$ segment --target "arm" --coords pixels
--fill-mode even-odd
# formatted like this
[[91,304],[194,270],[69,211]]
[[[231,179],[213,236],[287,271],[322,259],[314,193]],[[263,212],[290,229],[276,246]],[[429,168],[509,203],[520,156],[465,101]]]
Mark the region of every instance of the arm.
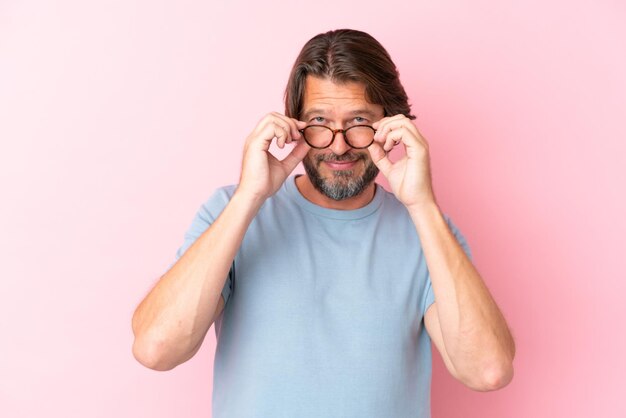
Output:
[[436,301],[426,312],[424,321],[430,336],[440,352],[448,369],[452,375],[472,389],[482,391],[499,389],[505,386],[512,380],[513,374],[512,362],[515,354],[515,345],[504,318],[480,276],[450,230],[437,206],[431,205],[410,213],[420,237],[430,274]]
[[[493,390],[504,386],[512,379],[513,373],[512,363],[515,352],[513,340],[503,317],[478,273],[449,229],[437,205],[432,186],[428,144],[415,125],[403,114],[381,119],[372,125],[376,130],[375,141],[368,149],[374,162],[387,179],[395,196],[405,205],[417,229],[428,266],[437,302],[430,307],[425,314],[425,323],[430,336],[441,353],[450,373],[469,387],[476,390]],[[402,144],[406,152],[405,156],[393,163],[387,154],[397,144]]]
[[157,370],[168,370],[186,361],[196,353],[215,318],[221,311],[218,307],[220,300],[223,307],[221,295],[230,267],[247,229],[260,204],[235,194],[218,218],[193,244],[178,261],[159,281],[137,308],[132,319],[133,330],[135,337],[133,352],[136,359],[145,366]]
[[273,112],[262,119],[246,141],[240,181],[235,194],[215,221],[205,230],[161,279],[138,306],[132,318],[132,326],[134,335],[133,354],[138,361],[147,367],[157,370],[169,370],[191,358],[198,350],[209,328],[222,309],[224,304],[221,294],[230,268],[248,227],[264,201],[278,190],[287,177],[307,153],[309,148],[304,141],[299,142],[282,161],[277,160],[268,150],[275,137],[280,148],[300,137],[298,129],[303,123]]

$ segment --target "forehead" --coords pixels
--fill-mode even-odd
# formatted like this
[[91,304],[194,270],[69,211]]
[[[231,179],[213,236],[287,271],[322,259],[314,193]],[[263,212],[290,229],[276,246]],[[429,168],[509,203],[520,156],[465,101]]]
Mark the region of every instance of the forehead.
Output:
[[365,86],[363,83],[355,82],[336,83],[327,78],[314,77],[309,75],[305,81],[305,87],[302,110],[302,116],[312,112],[318,112],[329,114],[341,115],[363,110],[375,115],[382,117],[384,112],[382,106],[370,103],[366,100],[365,91]]

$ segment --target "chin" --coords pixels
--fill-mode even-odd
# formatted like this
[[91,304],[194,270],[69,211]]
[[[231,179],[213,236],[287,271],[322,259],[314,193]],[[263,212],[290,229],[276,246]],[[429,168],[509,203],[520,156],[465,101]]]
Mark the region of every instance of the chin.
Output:
[[312,184],[320,193],[333,200],[339,201],[355,197],[363,193],[372,183],[377,175],[371,172],[360,174],[354,173],[354,170],[334,170],[327,176],[322,176],[320,172],[308,173]]

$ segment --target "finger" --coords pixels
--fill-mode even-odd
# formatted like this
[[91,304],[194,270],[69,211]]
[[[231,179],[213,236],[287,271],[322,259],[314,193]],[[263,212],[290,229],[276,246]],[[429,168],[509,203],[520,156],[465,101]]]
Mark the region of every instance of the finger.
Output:
[[308,123],[304,121],[300,121],[292,118],[298,129],[298,132],[299,136],[295,138],[300,139],[304,138],[303,137],[301,130],[308,126]]
[[375,137],[380,138],[384,138],[390,131],[399,129],[403,127],[410,129],[415,127],[410,120],[403,115],[397,115],[391,118],[390,118],[380,125],[377,130]]
[[255,128],[252,133],[254,134],[252,135],[257,135],[264,131],[266,129],[268,125],[272,124],[275,117],[272,113],[268,113],[258,122]]
[[277,144],[281,149],[284,145],[288,135],[288,128],[283,127],[272,122],[265,124],[262,130],[257,133],[252,134],[248,139],[247,145],[267,151],[269,150],[272,140],[276,139]]
[[393,145],[397,145],[401,142],[409,142],[414,137],[403,125],[399,128],[389,132],[385,138],[385,145],[389,144]]
[[282,149],[284,148],[285,144],[291,141],[291,136],[290,129],[288,125],[286,126],[280,123],[274,122],[274,135],[276,139],[277,146]]
[[395,119],[404,115],[394,115],[396,116],[391,116],[385,117],[371,124],[373,128],[378,129],[390,120]]
[[268,126],[273,124],[281,126],[288,134],[285,141],[286,143],[290,143],[294,137],[294,136],[299,138],[300,134],[296,128],[296,125],[292,123],[292,120],[276,112],[269,112],[257,125],[257,126],[253,132],[253,137],[266,134],[268,132],[266,129]]
[[298,127],[297,121],[284,115],[277,112],[273,112],[272,114],[276,119],[281,121],[282,126],[288,125],[290,135],[288,143],[293,139],[299,139],[301,135],[299,131],[300,127]]
[[292,141],[295,142],[300,142],[300,141],[304,142],[303,139],[303,134],[302,130],[309,125],[306,122],[297,120],[298,119],[290,118],[288,119],[295,125],[296,129],[295,131],[297,135],[295,136],[292,135]]
[[378,142],[374,142],[367,148],[371,156],[374,163],[387,178],[391,169],[393,164],[392,164],[384,150]]
[[373,122],[371,126],[375,129],[378,130],[382,123],[384,123],[388,118],[385,117],[375,122]]
[[401,120],[407,117],[403,116],[405,115],[399,114],[394,116],[388,117],[386,117],[374,123],[373,125],[377,130],[382,131],[386,125],[395,121]]
[[291,173],[307,154],[311,148],[306,142],[302,141],[297,144],[292,150],[281,162],[281,163],[287,172]]
[[384,148],[387,152],[395,146],[403,142],[407,154],[416,156],[419,153],[425,150],[427,151],[428,147],[425,141],[420,141],[413,133],[403,126],[399,129],[391,131],[386,137]]
[[403,127],[399,129],[391,131],[387,136],[385,144],[385,147],[391,142],[391,148],[385,148],[388,152],[392,148],[396,145],[403,143],[405,147],[406,155],[412,157],[418,157],[425,152],[428,153],[428,146],[424,139],[424,142],[417,139],[413,133],[408,131],[406,127]]
[[386,136],[382,137],[382,141],[379,141],[385,152],[389,152],[394,146],[398,144],[402,141],[402,136],[407,132],[403,129],[405,128],[402,128],[389,132]]
[[[403,131],[408,134],[408,139],[413,138],[425,148],[428,149],[428,143],[424,137],[421,134],[414,123],[407,118],[405,120],[397,121],[392,121],[387,124],[384,128],[381,134],[381,138],[385,138],[392,132],[399,130]],[[406,145],[412,145],[408,142],[405,142]],[[392,137],[397,139],[396,135]],[[400,142],[397,140],[396,144]]]

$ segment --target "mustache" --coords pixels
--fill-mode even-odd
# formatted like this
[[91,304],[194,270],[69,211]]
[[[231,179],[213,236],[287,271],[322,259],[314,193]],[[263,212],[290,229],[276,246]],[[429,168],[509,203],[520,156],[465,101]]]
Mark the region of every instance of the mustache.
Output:
[[350,152],[340,155],[335,154],[331,152],[332,153],[318,155],[315,157],[316,163],[320,163],[324,161],[327,162],[352,162],[364,159],[366,157],[362,154]]

